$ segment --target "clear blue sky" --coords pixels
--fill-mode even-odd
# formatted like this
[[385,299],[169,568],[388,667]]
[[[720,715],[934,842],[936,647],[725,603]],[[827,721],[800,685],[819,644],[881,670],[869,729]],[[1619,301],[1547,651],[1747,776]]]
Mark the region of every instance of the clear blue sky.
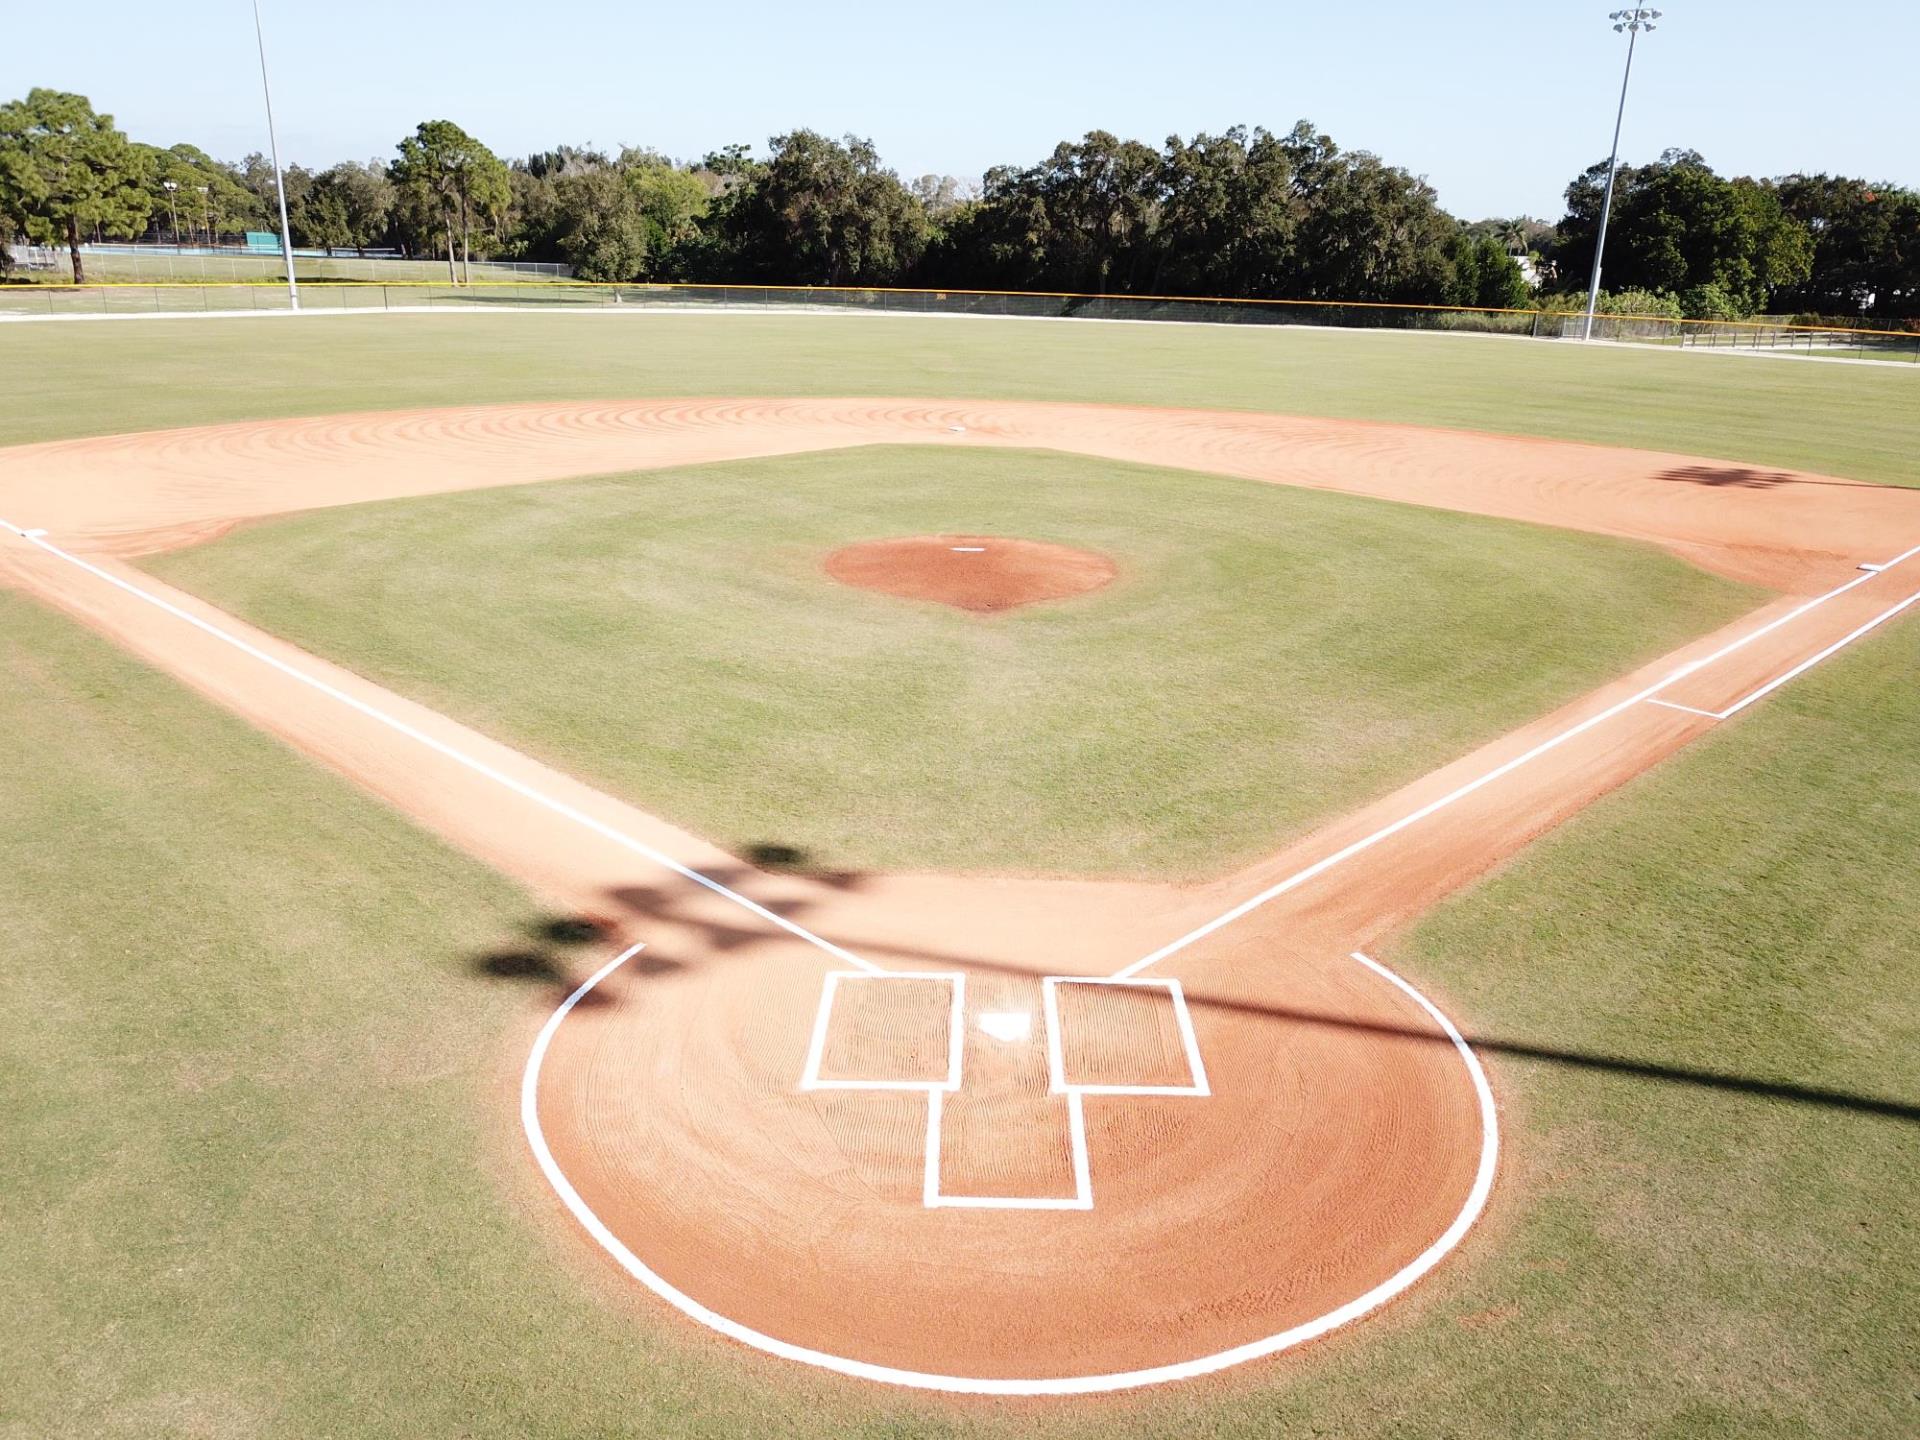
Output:
[[[263,0],[284,159],[312,165],[381,155],[422,118],[452,118],[508,157],[562,143],[641,144],[684,158],[739,140],[764,153],[767,136],[798,126],[868,135],[905,178],[932,171],[977,178],[992,163],[1031,163],[1058,141],[1098,127],[1151,142],[1241,122],[1281,129],[1306,116],[1348,149],[1370,149],[1432,181],[1446,207],[1468,218],[1526,212],[1557,219],[1565,181],[1607,152],[1624,44],[1604,18],[1622,0],[1551,0],[1145,3],[1135,0],[982,0],[951,6],[750,0],[659,7],[622,0],[405,5],[356,0]],[[1675,0],[1637,58],[1622,153],[1637,161],[1675,144],[1698,148],[1722,174],[1829,170],[1920,185],[1920,147],[1911,66],[1920,49],[1920,0]],[[226,159],[266,145],[247,0],[193,0],[185,6],[94,0],[68,20],[46,5],[19,10],[0,48],[0,99],[39,84],[86,93],[136,138],[164,145],[186,140]]]

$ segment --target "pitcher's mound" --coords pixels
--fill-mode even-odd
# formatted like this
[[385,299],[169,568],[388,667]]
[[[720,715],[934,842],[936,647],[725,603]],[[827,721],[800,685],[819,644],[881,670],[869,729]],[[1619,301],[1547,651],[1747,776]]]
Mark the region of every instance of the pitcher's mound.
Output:
[[824,567],[831,577],[845,584],[914,599],[930,600],[977,612],[994,612],[1039,602],[1058,600],[1098,590],[1112,581],[1117,567],[1107,556],[1048,543],[995,537],[949,535],[868,541],[844,547],[828,556]]

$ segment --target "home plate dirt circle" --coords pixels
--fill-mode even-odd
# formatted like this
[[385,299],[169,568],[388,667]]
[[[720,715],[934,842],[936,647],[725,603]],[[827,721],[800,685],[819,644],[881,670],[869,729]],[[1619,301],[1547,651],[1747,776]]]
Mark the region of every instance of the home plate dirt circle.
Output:
[[826,573],[844,584],[912,599],[933,601],[975,612],[995,612],[1089,593],[1110,584],[1118,571],[1114,562],[1104,555],[1046,542],[995,536],[944,535],[872,540],[842,547],[824,560]]
[[1301,1344],[1386,1302],[1439,1262],[1475,1220],[1491,1186],[1496,1150],[1493,1103],[1477,1061],[1437,1010],[1391,973],[1358,956],[1243,955],[1235,966],[1185,963],[1181,981],[1062,975],[1053,961],[892,965],[880,974],[836,967],[803,938],[739,938],[727,964],[683,964],[673,940],[608,966],[574,993],[543,1030],[525,1073],[522,1117],[539,1163],[568,1207],[623,1269],[695,1320],[765,1351],[862,1378],[963,1393],[1074,1394],[1131,1388],[1204,1374]]

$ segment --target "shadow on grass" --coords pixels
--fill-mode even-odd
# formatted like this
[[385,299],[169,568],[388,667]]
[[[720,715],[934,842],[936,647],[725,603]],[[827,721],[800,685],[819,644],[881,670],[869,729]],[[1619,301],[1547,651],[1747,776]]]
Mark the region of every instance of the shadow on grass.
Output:
[[[1771,1079],[1741,1075],[1694,1066],[1620,1056],[1463,1032],[1463,1037],[1476,1052],[1507,1056],[1644,1080],[1685,1085],[1764,1098],[1857,1112],[1920,1124],[1920,1103]],[[1218,1009],[1273,1018],[1292,1024],[1342,1029],[1412,1042],[1452,1046],[1450,1038],[1433,1030],[1358,1020],[1333,1014],[1207,996],[1182,987],[1189,1007]]]
[[[697,953],[732,958],[748,956],[757,946],[792,943],[794,938],[745,911],[738,921],[718,919],[712,896],[698,885],[671,878],[658,884],[615,887],[604,893],[610,915],[545,916],[525,927],[530,944],[511,946],[472,958],[469,968],[482,978],[548,987],[558,1004],[591,972],[582,955],[563,952],[593,949],[597,956],[660,923],[691,933]],[[1605,1053],[1484,1034],[1464,1034],[1474,1051],[1629,1078],[1845,1111],[1920,1124],[1920,1102],[1727,1072],[1683,1063]],[[1408,1043],[1452,1046],[1451,1038],[1431,1028],[1363,1020],[1341,1015],[1205,994],[1188,985],[1183,990],[1189,1007],[1245,1014],[1289,1024],[1356,1031]],[[858,873],[817,870],[803,849],[764,841],[748,850],[758,865],[741,862],[707,869],[706,878],[735,891],[752,890],[754,878],[783,872],[851,891],[866,882]],[[849,951],[894,964],[907,963],[1039,977],[1039,971],[958,953],[836,937]],[[688,963],[643,949],[602,986],[580,998],[581,1005],[606,1003],[615,984],[630,985],[687,968]],[[798,925],[814,903],[791,896],[755,902]]]

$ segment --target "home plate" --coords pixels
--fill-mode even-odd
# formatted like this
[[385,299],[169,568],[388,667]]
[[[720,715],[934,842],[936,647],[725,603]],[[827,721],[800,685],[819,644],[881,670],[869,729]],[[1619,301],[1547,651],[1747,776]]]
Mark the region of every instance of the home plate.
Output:
[[986,1012],[979,1017],[979,1029],[996,1040],[1009,1043],[1028,1039],[1031,1033],[1032,1013],[1025,1011],[1012,1012]]

